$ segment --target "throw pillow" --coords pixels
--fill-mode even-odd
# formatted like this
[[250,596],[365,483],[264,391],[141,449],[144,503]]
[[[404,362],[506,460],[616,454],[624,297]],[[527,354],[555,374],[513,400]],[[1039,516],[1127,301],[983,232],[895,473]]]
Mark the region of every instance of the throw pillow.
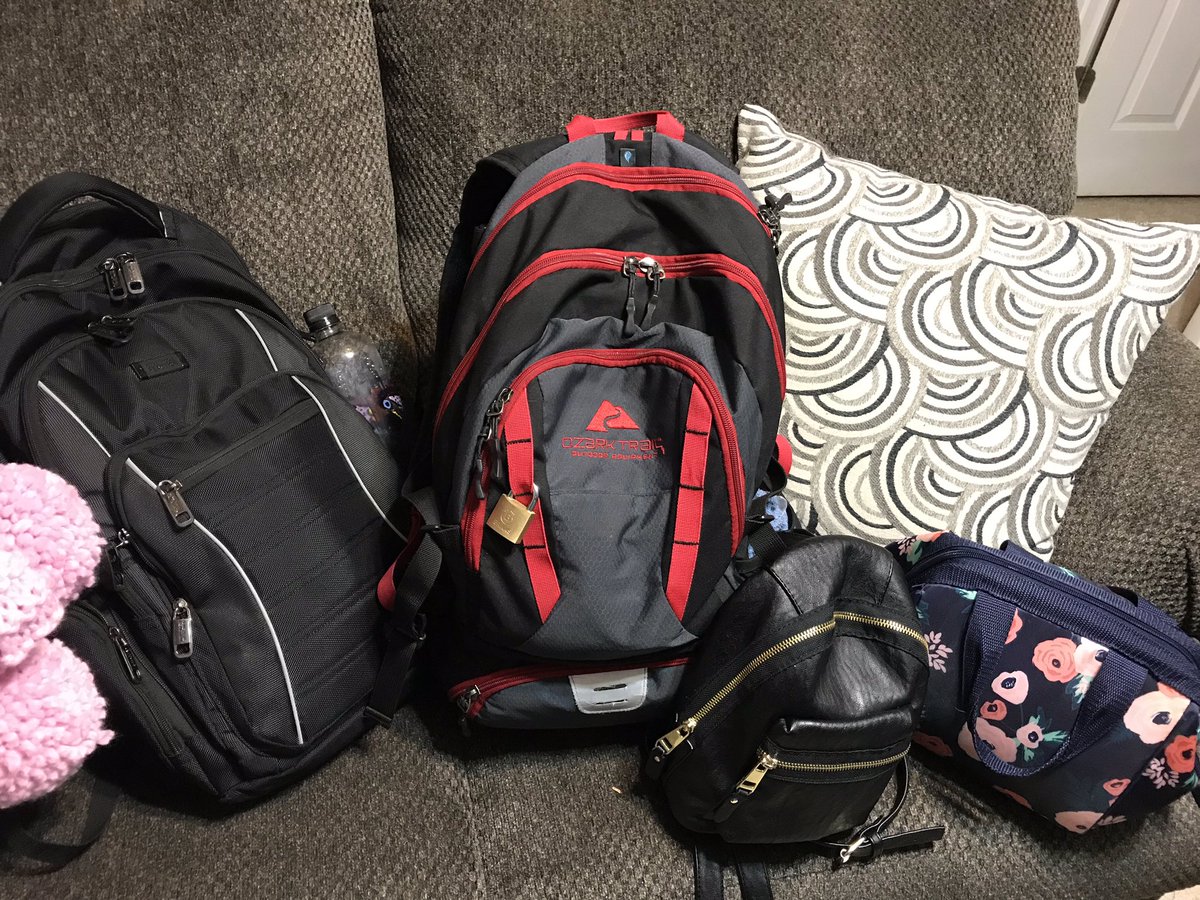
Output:
[[738,118],[739,171],[758,197],[791,195],[782,209],[779,260],[786,304],[788,391],[781,428],[795,449],[788,494],[803,522],[825,533],[848,533],[883,543],[907,534],[947,529],[994,546],[1009,538],[1047,558],[1068,503],[1074,478],[1145,344],[1200,264],[1200,228],[1048,217],[1030,208],[922,182],[869,164],[837,158],[816,141],[788,132],[768,110],[747,105]]

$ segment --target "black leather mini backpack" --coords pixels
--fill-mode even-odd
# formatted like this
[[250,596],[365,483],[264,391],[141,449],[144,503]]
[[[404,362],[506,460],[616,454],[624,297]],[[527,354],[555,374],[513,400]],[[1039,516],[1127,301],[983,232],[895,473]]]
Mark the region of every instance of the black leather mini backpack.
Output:
[[[661,781],[673,815],[686,828],[737,843],[815,842],[814,848],[834,855],[836,864],[867,859],[882,851],[929,844],[942,836],[941,827],[885,836],[880,834],[898,812],[907,788],[907,753],[922,710],[927,678],[927,649],[902,572],[886,551],[856,538],[784,535],[784,549],[745,581],[718,614],[702,640],[683,678],[675,728],[660,737],[651,750],[646,774]],[[895,800],[886,815],[867,821],[891,779],[898,780]]]

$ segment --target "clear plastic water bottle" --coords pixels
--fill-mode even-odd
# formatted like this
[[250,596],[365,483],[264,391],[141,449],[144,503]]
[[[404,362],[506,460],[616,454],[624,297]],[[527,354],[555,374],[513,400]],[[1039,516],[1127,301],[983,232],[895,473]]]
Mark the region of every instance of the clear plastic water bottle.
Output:
[[336,308],[327,302],[304,312],[304,320],[315,341],[313,349],[325,368],[334,386],[372,426],[377,435],[394,454],[401,455],[403,441],[404,407],[400,394],[391,383],[377,346],[364,335],[343,330]]

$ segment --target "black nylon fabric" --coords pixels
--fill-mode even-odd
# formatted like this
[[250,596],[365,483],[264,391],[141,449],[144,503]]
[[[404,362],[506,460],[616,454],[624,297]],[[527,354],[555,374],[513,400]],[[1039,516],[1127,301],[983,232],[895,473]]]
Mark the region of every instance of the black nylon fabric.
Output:
[[[139,204],[160,210],[166,237],[143,218],[104,201],[67,206],[51,214],[32,236],[12,226],[35,216],[9,216],[0,240],[19,248],[13,276],[0,290],[0,446],[7,458],[32,462],[57,472],[80,489],[109,543],[99,588],[73,604],[59,634],[90,664],[112,710],[170,772],[221,801],[240,802],[275,790],[326,761],[367,729],[362,713],[382,654],[382,622],[373,587],[402,543],[395,520],[401,484],[396,465],[365,421],[334,391],[318,361],[224,239],[192,218],[139,197]],[[40,189],[53,204],[75,198],[49,189],[76,182],[57,178]],[[188,522],[174,517],[163,491],[184,499]],[[191,642],[177,640],[176,621],[191,624]]]
[[[452,656],[437,661],[448,685],[529,661],[584,667],[685,654],[727,593],[714,591],[740,538],[745,509],[771,458],[783,395],[782,297],[771,234],[748,192],[725,160],[702,139],[680,141],[648,131],[641,138],[601,136],[535,143],[485,159],[469,181],[442,286],[436,378],[428,460],[418,461],[416,487],[433,486],[441,518],[434,533],[454,583]],[[529,403],[537,500],[533,512],[546,534],[545,552],[493,532],[484,522],[508,492],[527,505],[533,493],[515,490],[503,464],[510,388]],[[676,534],[688,407],[695,389],[712,414],[698,506],[698,541]],[[603,724],[600,716],[546,701],[546,727]],[[519,714],[494,705],[487,724],[512,727],[534,726],[538,694]],[[520,373],[544,361],[555,366],[527,383]],[[679,368],[652,357],[666,349],[683,356]],[[586,361],[589,351],[610,364]]]

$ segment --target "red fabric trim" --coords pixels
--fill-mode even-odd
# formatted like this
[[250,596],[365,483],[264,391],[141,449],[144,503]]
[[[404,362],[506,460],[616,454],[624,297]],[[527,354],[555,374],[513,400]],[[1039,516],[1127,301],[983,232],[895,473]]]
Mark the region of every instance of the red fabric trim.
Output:
[[397,570],[404,573],[422,538],[421,531],[423,524],[423,520],[415,508],[410,508],[410,525],[404,548],[381,579],[377,587],[377,598],[380,604],[386,609],[391,610],[394,604],[396,589]]
[[728,180],[718,175],[697,170],[668,167],[634,167],[624,168],[585,162],[569,164],[546,175],[518,200],[489,232],[475,253],[468,273],[469,277],[496,235],[516,216],[538,200],[576,181],[587,181],[626,191],[652,190],[709,193],[726,197],[741,205],[753,216],[767,235],[771,234],[769,226],[759,216],[757,207],[736,187]]
[[613,136],[615,140],[627,140],[630,132],[626,131],[618,131],[614,132]]
[[581,115],[575,116],[567,126],[566,131],[569,141],[574,141],[597,134],[610,133],[625,129],[654,127],[657,133],[679,140],[683,140],[685,131],[683,126],[670,112],[663,110],[655,110],[635,113],[604,119],[596,119]]
[[[450,401],[461,385],[479,353],[485,339],[503,309],[538,279],[565,269],[587,269],[620,271],[625,257],[647,255],[639,250],[620,251],[598,248],[585,248],[548,251],[531,263],[512,281],[492,308],[488,318],[455,369],[442,394],[435,417],[434,434],[438,432]],[[772,335],[774,354],[780,382],[781,398],[786,394],[786,371],[779,329],[768,298],[760,281],[749,268],[720,254],[691,254],[674,256],[656,256],[667,278],[680,278],[711,272],[718,272],[746,289],[756,301]]]
[[[600,348],[567,350],[544,357],[523,370],[510,386],[516,396],[521,395],[532,380],[544,372],[560,366],[580,364],[614,368],[644,365],[663,365],[686,374],[703,393],[710,409],[717,414],[729,500],[731,527],[731,555],[736,554],[745,522],[745,471],[738,444],[733,419],[715,382],[705,368],[694,359],[676,351],[664,349]],[[510,404],[503,414],[509,414]]]
[[[522,390],[515,393],[505,409],[505,420],[501,430],[506,439],[507,463],[511,488],[515,497],[526,504],[532,496],[532,489],[535,478],[531,420],[527,392]],[[561,591],[552,559],[550,555],[542,516],[543,508],[540,502],[536,507],[522,542],[534,597],[542,622],[546,621],[559,599]]]
[[642,129],[635,129],[630,132],[630,138],[634,141],[639,142],[644,140],[644,133]]
[[704,489],[709,441],[712,423],[712,412],[699,386],[694,386],[690,399],[684,437],[675,515],[675,526],[666,594],[669,603],[678,618],[682,620],[691,590],[700,541],[704,503]]
[[670,668],[686,664],[689,657],[679,657],[673,659],[641,663],[626,660],[613,663],[586,665],[547,665],[520,667],[502,670],[458,683],[449,689],[448,694],[451,700],[456,701],[463,694],[472,689],[479,689],[479,694],[464,714],[468,717],[476,717],[488,700],[497,693],[512,687],[534,682],[568,677],[572,675],[593,674],[641,668],[652,669]]
[[786,475],[790,474],[793,461],[793,449],[785,436],[781,434],[776,434],[776,456]]
[[478,572],[479,568],[488,489],[490,484],[490,447],[485,445],[483,451],[483,469],[481,480],[484,495],[482,499],[476,495],[473,483],[468,482],[468,500],[460,523],[464,550],[464,560],[470,570]]

